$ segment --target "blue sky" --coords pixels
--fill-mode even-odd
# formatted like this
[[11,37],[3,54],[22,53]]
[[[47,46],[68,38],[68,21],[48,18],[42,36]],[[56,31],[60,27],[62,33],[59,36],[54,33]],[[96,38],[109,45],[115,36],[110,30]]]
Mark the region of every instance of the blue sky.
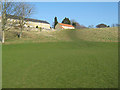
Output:
[[66,17],[70,19],[70,20],[73,19],[80,23],[81,24],[86,26],[91,25],[97,26],[95,25],[102,23],[109,25],[113,24],[114,23],[118,23],[118,3],[116,2],[28,2],[34,6],[34,11],[32,15],[31,14],[31,18],[42,20],[44,20],[48,21],[51,25],[51,27],[54,21],[54,19],[55,15],[58,19],[58,22],[62,22],[62,20]]

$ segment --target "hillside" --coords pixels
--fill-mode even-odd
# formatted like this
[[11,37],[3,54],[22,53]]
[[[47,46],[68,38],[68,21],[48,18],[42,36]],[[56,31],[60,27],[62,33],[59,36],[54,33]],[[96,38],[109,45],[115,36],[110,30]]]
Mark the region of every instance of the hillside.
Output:
[[73,40],[80,40],[91,41],[95,41],[100,42],[98,41],[103,42],[117,42],[118,40],[118,28],[97,28],[95,29],[87,29],[73,30],[59,31],[60,32],[55,35],[59,34],[58,35],[60,39],[61,36],[61,39],[66,40],[66,39]]
[[[118,86],[118,43],[116,43],[117,39],[117,28],[107,28],[103,29],[89,29],[73,30],[51,31],[46,31],[38,32],[34,31],[30,32],[26,31],[23,32],[23,37],[18,39],[17,35],[16,35],[18,31],[13,30],[9,31],[6,31],[6,40],[5,44],[2,45],[2,59],[3,59],[2,65],[4,69],[2,73],[3,73],[3,84],[2,82],[3,88],[79,88],[117,88]],[[37,43],[39,42],[46,42],[44,43]]]
[[24,31],[23,34],[22,38],[18,38],[17,35],[17,34],[19,30],[12,30],[14,29],[5,32],[6,43],[15,43],[30,42],[51,42],[66,41],[82,41],[80,40],[84,41],[88,41],[101,42],[117,42],[118,40],[118,28],[114,27],[116,28],[103,28],[89,29],[69,30],[52,31],[41,31],[43,32],[37,31]]

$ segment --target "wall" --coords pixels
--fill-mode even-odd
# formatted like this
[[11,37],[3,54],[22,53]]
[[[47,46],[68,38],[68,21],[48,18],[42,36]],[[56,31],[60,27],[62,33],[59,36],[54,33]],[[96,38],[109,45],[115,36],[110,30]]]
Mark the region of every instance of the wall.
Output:
[[[29,26],[32,27],[36,28],[36,26],[46,29],[50,29],[50,24],[45,23],[35,22],[27,21],[25,27]],[[18,21],[20,20],[12,19],[8,19],[9,23]]]
[[76,29],[73,27],[61,26],[65,29]]
[[50,24],[45,23],[33,22],[29,21],[25,24],[28,26],[35,27],[36,29],[36,26],[47,29],[50,29]]
[[59,27],[62,25],[58,24],[55,26],[55,29],[61,30],[63,28]]

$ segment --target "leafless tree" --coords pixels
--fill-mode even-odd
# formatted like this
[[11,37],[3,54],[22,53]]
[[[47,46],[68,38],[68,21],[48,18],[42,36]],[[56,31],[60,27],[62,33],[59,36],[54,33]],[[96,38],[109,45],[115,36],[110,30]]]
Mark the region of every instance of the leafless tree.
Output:
[[88,28],[94,28],[94,25],[89,25]]
[[1,19],[2,23],[1,21],[2,26],[1,24],[2,28],[2,43],[6,42],[5,41],[5,31],[9,28],[7,27],[8,21],[9,14],[10,16],[12,13],[13,18],[15,16],[16,18],[16,15],[19,19],[19,24],[21,29],[20,36],[21,38],[22,31],[25,24],[25,19],[27,16],[28,18],[31,13],[32,7],[29,7],[31,6],[26,3],[22,2],[13,2],[11,1],[10,3],[10,0],[9,1],[9,3],[7,0],[2,1],[4,0],[1,1],[3,2],[0,2],[2,10],[1,8],[1,11],[2,19],[1,17],[2,21]]
[[0,42],[2,39],[2,34],[1,23],[1,12],[2,6],[0,1]]
[[77,21],[73,19],[69,20],[71,21],[71,24],[75,22],[77,22]]
[[19,32],[19,36],[21,39],[23,28],[24,30],[24,25],[25,25],[27,21],[26,17],[27,18],[32,14],[33,6],[30,5],[30,4],[23,2],[19,2],[15,10],[15,11],[14,15],[18,17],[19,21],[18,22],[21,29],[20,34]]
[[1,24],[2,28],[1,26],[2,30],[2,42],[3,44],[5,40],[4,36],[5,38],[5,34],[4,33],[6,29],[7,31],[7,26],[6,28],[7,23],[7,19],[8,19],[7,15],[9,15],[13,13],[14,12],[15,4],[14,2],[8,2],[7,0],[3,0],[0,2],[1,6],[1,16],[2,14],[1,22],[2,26]]
[[72,19],[71,22],[73,26],[77,29],[87,28],[83,25],[80,25],[76,20]]
[[120,24],[112,24],[111,27],[118,27]]

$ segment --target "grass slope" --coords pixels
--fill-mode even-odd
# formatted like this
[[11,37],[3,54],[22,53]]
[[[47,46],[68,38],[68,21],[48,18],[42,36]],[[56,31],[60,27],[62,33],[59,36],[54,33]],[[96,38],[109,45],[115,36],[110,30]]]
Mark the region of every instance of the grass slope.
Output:
[[77,40],[81,40],[79,41],[84,40],[85,41],[100,42],[118,42],[118,28],[116,27],[114,28],[98,28],[86,29],[72,30],[66,30],[62,31],[54,32],[57,38],[58,36],[59,38],[59,39],[67,41],[71,41],[72,39],[72,41]]
[[37,31],[39,32],[35,31],[25,31],[24,30],[23,35],[21,39],[17,38],[17,32],[20,30],[15,30],[13,29],[9,31],[6,31],[5,34],[6,42],[7,44],[10,43],[8,44],[13,43],[20,43],[29,42],[27,43],[31,42],[35,43],[36,42],[51,42],[66,41],[75,41],[75,40],[79,41],[83,40],[84,41],[105,42],[118,42],[118,28],[116,27],[114,28],[102,28],[92,29],[88,29],[72,30],[68,30],[52,31],[46,31],[48,32],[44,31],[41,32]]
[[3,45],[3,88],[114,88],[118,86],[118,60],[117,43],[113,43],[109,42],[110,43],[96,42],[86,42],[80,41],[82,42],[53,42],[39,43],[35,43],[17,44]]

